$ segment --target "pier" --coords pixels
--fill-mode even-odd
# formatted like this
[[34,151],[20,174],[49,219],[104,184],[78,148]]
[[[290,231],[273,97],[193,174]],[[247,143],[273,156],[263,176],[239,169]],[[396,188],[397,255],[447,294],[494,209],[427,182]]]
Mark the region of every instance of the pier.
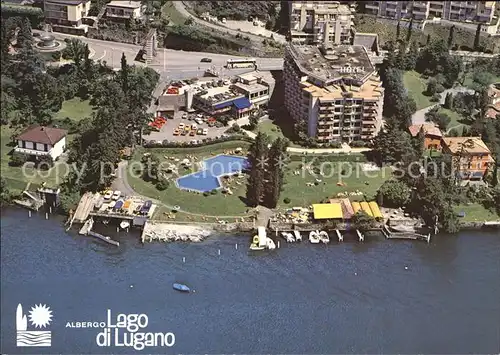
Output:
[[193,242],[201,242],[213,233],[212,229],[207,227],[187,225],[164,223],[151,221],[147,221],[144,226],[141,238],[142,243],[157,241],[168,242],[172,241]]
[[100,234],[91,230],[94,224],[94,222],[93,218],[91,218],[87,220],[79,231],[80,236],[81,235],[87,235],[98,238],[99,239],[109,244],[116,245],[114,246],[119,246],[119,242],[111,239],[111,238]]
[[396,232],[390,231],[388,227],[384,226],[382,230],[382,232],[387,239],[399,239],[416,240],[420,240],[427,241],[427,243],[429,243],[431,238],[431,234],[425,235],[413,232]]

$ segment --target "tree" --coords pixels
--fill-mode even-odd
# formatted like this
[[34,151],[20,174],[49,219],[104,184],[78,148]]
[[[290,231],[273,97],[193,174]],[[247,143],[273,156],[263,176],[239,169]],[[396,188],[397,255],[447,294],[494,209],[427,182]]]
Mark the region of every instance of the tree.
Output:
[[475,51],[479,51],[481,43],[480,42],[481,28],[481,24],[478,24],[477,27],[474,42],[473,48]]
[[396,39],[399,39],[400,35],[400,29],[401,31],[400,26],[400,21],[398,21],[396,31]]
[[410,134],[394,126],[389,124],[384,131],[380,132],[373,140],[373,148],[372,152],[375,160],[380,166],[384,163],[394,164],[394,163],[402,161],[403,158],[408,155],[414,157],[415,153],[413,149]]
[[431,36],[432,35],[428,34],[426,40],[426,45],[430,44],[431,42]]
[[249,119],[249,122],[250,130],[252,130],[256,128],[258,124],[259,120],[259,119],[258,115],[251,115]]
[[410,71],[415,69],[418,57],[419,51],[418,45],[417,41],[412,41],[410,45],[408,53],[406,54],[405,61],[405,69]]
[[395,60],[395,67],[399,69],[404,70],[406,66],[406,50],[407,46],[406,42],[401,42],[398,47],[398,51]]
[[189,17],[189,18],[185,20],[184,25],[189,26],[193,24],[194,24],[194,20],[192,16]]
[[403,81],[403,72],[397,69],[388,67],[382,69],[382,78],[385,89],[384,102],[384,111],[383,113],[387,120],[394,124],[398,129],[404,130],[410,123],[412,114],[416,111],[416,104],[414,100],[408,97]]
[[273,142],[268,154],[269,158],[269,163],[266,171],[265,178],[266,183],[265,188],[265,192],[263,198],[264,204],[269,208],[275,208],[279,200],[280,193],[284,183],[284,173],[286,161],[287,159],[286,152],[288,145],[288,140],[281,138],[276,138]]
[[410,20],[409,24],[406,38],[406,42],[409,43],[411,39],[412,35],[413,27],[413,16]]
[[454,25],[450,27],[448,39],[448,48],[452,48],[454,40],[454,37],[455,25]]
[[445,196],[442,186],[438,179],[434,178],[420,178],[417,182],[415,192],[409,206],[411,210],[415,212],[422,217],[425,222],[428,226],[434,226],[435,217],[439,215],[444,205],[446,205]]
[[24,18],[20,18],[20,20],[18,24],[19,28],[19,31],[17,35],[17,46],[21,48],[30,48],[33,44],[33,38],[31,26],[29,19],[26,17],[22,17]]
[[246,192],[246,202],[248,206],[255,207],[261,203],[264,195],[265,183],[264,179],[266,174],[269,138],[266,134],[259,132],[249,150],[248,156],[248,160],[250,167],[249,175]]
[[2,205],[4,203],[9,201],[10,197],[10,193],[6,183],[6,180],[2,177],[0,177],[0,205]]
[[429,96],[430,96],[434,95],[437,91],[437,85],[438,85],[437,81],[433,78],[431,78],[428,82],[426,90],[426,94]]
[[380,205],[385,207],[394,208],[404,207],[409,201],[411,196],[411,190],[404,182],[396,180],[387,180],[379,189],[377,193],[377,201],[379,201]]
[[453,109],[453,94],[450,92],[446,94],[444,105],[445,108],[451,110]]
[[351,223],[354,228],[359,230],[363,232],[372,229],[375,225],[376,222],[374,218],[370,216],[363,211],[358,211],[357,213],[353,215],[351,219]]
[[128,93],[128,83],[130,72],[128,64],[124,53],[122,53],[121,62],[121,66],[120,75],[122,87],[123,92],[126,94]]

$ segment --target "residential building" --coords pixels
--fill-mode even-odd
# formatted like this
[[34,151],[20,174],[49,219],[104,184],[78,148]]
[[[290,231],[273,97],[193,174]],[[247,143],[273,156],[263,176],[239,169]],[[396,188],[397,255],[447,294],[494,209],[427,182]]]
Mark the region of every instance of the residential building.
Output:
[[437,18],[445,20],[460,22],[472,22],[490,25],[494,19],[495,7],[495,1],[369,1],[365,3],[365,12],[384,18],[388,18],[397,20],[401,20],[413,18],[421,21],[429,19]]
[[488,118],[493,119],[498,118],[496,117],[500,115],[500,83],[491,84],[488,90],[489,102],[489,103],[485,116]]
[[116,19],[131,19],[129,18],[137,19],[141,18],[144,14],[144,7],[140,1],[123,1],[113,0],[106,5],[106,17]]
[[424,143],[425,149],[441,150],[441,142],[443,135],[439,128],[435,124],[429,123],[424,124],[411,125],[408,130],[412,136],[415,137],[421,132],[424,134]]
[[450,154],[456,158],[455,167],[460,178],[474,180],[481,180],[487,172],[489,167],[494,163],[491,153],[489,149],[480,137],[444,137],[442,140],[443,153]]
[[351,28],[353,24],[352,20],[353,16],[350,7],[347,5],[341,4],[337,1],[289,1],[289,24],[291,40],[295,43],[310,44],[329,42],[336,44],[349,44],[352,37]]
[[82,23],[83,19],[87,17],[90,9],[91,4],[91,0],[44,0],[44,10],[45,20],[51,24],[53,30],[57,31],[81,34],[87,32],[87,26]]
[[283,76],[285,95],[285,106],[295,123],[304,120],[307,124],[307,132],[310,137],[315,137],[320,145],[335,142],[344,142],[349,143],[356,140],[370,140],[377,135],[381,127],[384,92],[381,81],[372,63],[364,46],[352,46],[348,45],[332,46],[317,46],[288,44],[286,48],[284,61]]
[[17,153],[23,154],[33,157],[50,156],[54,161],[63,153],[66,147],[66,141],[67,131],[62,129],[42,126],[30,126],[16,138],[18,143],[14,150]]

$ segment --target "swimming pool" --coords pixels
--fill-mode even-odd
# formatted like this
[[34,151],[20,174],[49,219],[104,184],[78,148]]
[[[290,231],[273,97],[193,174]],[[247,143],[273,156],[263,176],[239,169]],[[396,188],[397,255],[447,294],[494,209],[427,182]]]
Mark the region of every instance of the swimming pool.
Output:
[[177,179],[177,186],[181,189],[200,192],[208,192],[222,187],[222,183],[220,181],[220,177],[226,175],[231,175],[240,172],[248,167],[248,162],[247,158],[243,157],[227,155],[218,155],[209,159],[205,159],[202,163],[202,170],[197,172],[186,175]]

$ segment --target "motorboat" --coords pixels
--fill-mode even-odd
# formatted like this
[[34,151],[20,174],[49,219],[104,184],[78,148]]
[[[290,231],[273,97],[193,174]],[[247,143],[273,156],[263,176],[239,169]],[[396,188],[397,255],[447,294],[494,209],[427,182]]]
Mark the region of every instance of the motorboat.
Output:
[[328,233],[326,231],[322,231],[320,232],[319,233],[319,237],[321,241],[321,242],[325,243],[325,244],[330,242],[330,239]]
[[282,232],[281,234],[284,239],[289,243],[295,242],[295,240],[294,236],[290,233],[286,232]]
[[302,237],[300,233],[300,232],[295,230],[294,232],[294,236],[296,241],[302,241]]
[[312,244],[316,244],[320,243],[320,240],[318,231],[311,231],[309,234],[309,240]]
[[191,291],[189,287],[183,284],[178,283],[174,283],[173,286],[174,289],[178,291],[183,292],[189,293]]
[[120,228],[125,229],[130,227],[130,222],[126,220],[122,220],[124,221],[121,221],[120,226]]
[[269,250],[273,250],[276,249],[276,246],[273,240],[269,238],[267,238],[267,244],[266,242],[267,247]]
[[265,249],[265,247],[261,246],[260,247],[258,243],[252,243],[250,246],[250,250],[255,251],[260,251]]

